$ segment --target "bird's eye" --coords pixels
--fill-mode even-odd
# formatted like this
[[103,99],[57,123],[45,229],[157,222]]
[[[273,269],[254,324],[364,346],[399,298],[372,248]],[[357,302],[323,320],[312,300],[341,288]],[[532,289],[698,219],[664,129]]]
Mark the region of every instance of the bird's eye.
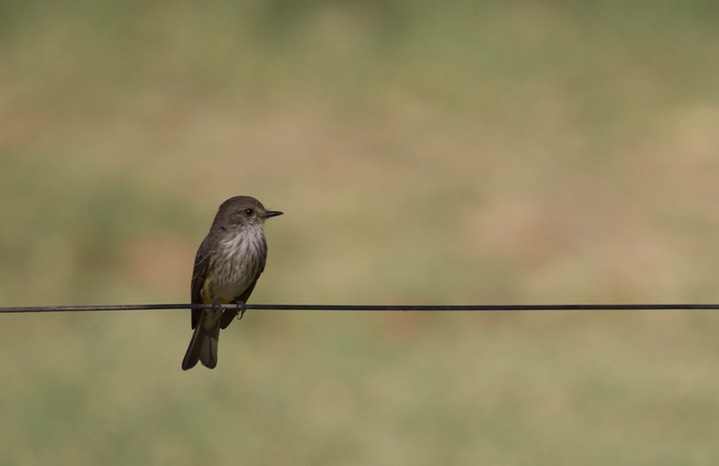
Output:
[[248,208],[244,210],[244,212],[245,216],[249,217],[253,215],[254,214],[254,210],[252,208]]

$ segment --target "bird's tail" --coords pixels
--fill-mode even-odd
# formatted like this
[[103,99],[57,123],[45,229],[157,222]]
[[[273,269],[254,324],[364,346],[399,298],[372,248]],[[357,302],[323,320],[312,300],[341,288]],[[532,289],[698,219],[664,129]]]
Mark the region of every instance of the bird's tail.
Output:
[[186,353],[182,363],[182,369],[187,370],[195,366],[199,360],[205,366],[211,369],[216,367],[217,363],[218,345],[220,326],[219,320],[216,325],[210,329],[203,328],[203,319],[200,319],[195,328]]

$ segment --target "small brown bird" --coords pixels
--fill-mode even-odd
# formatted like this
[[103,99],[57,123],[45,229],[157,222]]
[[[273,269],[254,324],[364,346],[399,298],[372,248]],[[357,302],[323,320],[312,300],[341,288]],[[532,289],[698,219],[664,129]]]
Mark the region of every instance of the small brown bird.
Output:
[[[265,267],[267,248],[263,227],[267,218],[281,215],[282,211],[269,211],[255,198],[247,196],[236,196],[227,200],[220,205],[209,232],[201,244],[196,254],[191,286],[191,303],[196,304],[212,304],[217,307],[210,309],[192,309],[191,325],[194,330],[190,343],[182,363],[182,369],[187,370],[195,366],[199,360],[207,368],[214,368],[217,364],[218,339],[221,328],[225,329],[237,315],[237,310],[223,310],[217,305],[234,303],[244,305],[252,292],[258,279]],[[240,313],[240,319],[244,312],[244,308]]]

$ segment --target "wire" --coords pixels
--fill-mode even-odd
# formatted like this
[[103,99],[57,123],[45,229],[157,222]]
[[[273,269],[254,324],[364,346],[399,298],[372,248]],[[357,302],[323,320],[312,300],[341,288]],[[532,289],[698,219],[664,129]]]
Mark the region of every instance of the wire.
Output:
[[[332,305],[310,304],[247,304],[243,306],[234,304],[222,304],[220,308],[227,309],[266,310],[293,311],[438,311],[446,312],[461,311],[496,312],[562,311],[679,311],[702,310],[719,310],[719,304],[535,304],[513,305]],[[212,304],[127,304],[125,305],[74,305],[54,306],[0,307],[0,314],[7,313],[79,312],[116,311],[160,310],[206,309],[213,308]]]

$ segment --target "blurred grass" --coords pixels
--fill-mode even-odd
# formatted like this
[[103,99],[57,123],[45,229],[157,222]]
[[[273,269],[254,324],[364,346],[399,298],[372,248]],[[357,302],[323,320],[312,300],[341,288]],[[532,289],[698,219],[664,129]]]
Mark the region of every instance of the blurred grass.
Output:
[[[717,155],[719,149],[718,10],[713,2],[484,2],[259,2],[116,2],[76,0],[64,3],[0,1],[0,213],[0,299],[4,305],[186,301],[193,254],[219,202],[234,194],[251,194],[288,214],[268,224],[269,265],[253,297],[254,302],[421,303],[716,301]],[[218,370],[181,373],[178,363],[190,335],[186,313],[3,316],[0,351],[4,388],[0,394],[0,464],[539,464],[715,464],[717,457],[718,322],[713,313],[476,315],[252,313],[224,333]]]

